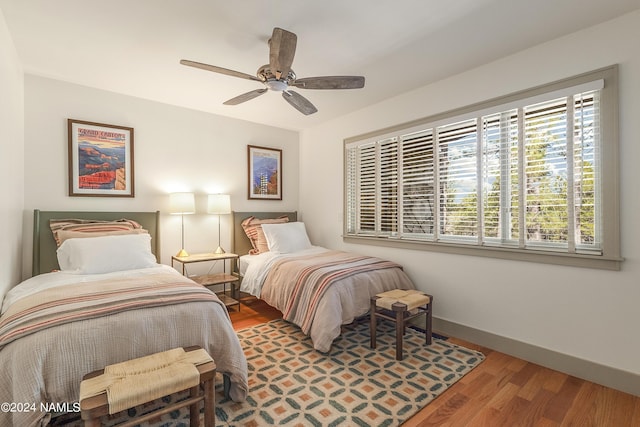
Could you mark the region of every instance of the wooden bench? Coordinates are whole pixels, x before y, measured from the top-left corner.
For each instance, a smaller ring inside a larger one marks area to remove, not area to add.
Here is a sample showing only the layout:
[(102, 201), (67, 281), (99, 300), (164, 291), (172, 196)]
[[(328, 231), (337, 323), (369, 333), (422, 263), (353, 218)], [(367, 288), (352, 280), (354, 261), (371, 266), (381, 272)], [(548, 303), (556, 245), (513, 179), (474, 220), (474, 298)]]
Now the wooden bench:
[[(204, 401), (204, 427), (213, 427), (215, 423), (215, 397), (214, 390), (216, 371), (215, 361), (211, 361), (196, 366), (199, 374), (199, 384), (188, 389), (189, 397), (183, 400), (135, 418), (129, 421), (119, 424), (118, 427), (131, 427), (156, 417), (184, 407), (190, 406), (190, 427), (199, 427), (199, 402)], [(81, 416), (87, 427), (101, 426), (100, 418), (110, 414), (109, 404), (106, 390), (97, 395), (80, 400)], [(89, 373), (83, 377), (83, 382), (104, 374), (104, 369)], [(149, 401), (164, 397), (163, 392), (159, 389)], [(184, 348), (185, 352), (200, 350), (198, 346)], [(199, 390), (202, 385), (203, 391)]]

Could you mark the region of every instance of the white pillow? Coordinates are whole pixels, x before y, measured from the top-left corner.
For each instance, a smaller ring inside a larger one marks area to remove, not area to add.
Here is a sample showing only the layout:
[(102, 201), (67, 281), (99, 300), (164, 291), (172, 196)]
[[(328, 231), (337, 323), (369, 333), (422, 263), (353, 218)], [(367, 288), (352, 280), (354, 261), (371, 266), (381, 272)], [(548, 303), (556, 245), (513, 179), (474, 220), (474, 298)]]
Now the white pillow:
[(58, 262), (61, 270), (85, 274), (96, 274), (152, 267), (157, 265), (156, 259), (151, 250), (151, 236), (147, 234), (133, 234), (129, 235), (118, 235), (87, 238), (72, 238), (64, 241), (57, 250)]
[(262, 224), (262, 228), (270, 251), (277, 253), (289, 253), (311, 248), (311, 244), (306, 232), (305, 224), (301, 222), (291, 222), (280, 224)]

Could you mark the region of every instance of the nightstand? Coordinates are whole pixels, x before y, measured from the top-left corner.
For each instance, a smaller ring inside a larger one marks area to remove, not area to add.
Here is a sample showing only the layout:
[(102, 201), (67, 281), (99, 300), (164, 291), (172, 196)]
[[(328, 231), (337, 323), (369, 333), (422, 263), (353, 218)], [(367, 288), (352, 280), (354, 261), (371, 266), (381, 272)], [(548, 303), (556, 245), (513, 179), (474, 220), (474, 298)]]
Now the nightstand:
[[(240, 278), (236, 275), (232, 274), (234, 267), (233, 263), (237, 263), (239, 258), (237, 254), (229, 253), (218, 254), (212, 253), (204, 253), (200, 254), (193, 254), (186, 256), (172, 256), (171, 264), (174, 268), (174, 261), (182, 264), (182, 274), (185, 275), (187, 264), (205, 262), (223, 261), (223, 272), (189, 277), (190, 279), (203, 286), (207, 287), (217, 285), (223, 285), (223, 291), (217, 294), (227, 308), (237, 306), (240, 311), (239, 294), (239, 282)], [(226, 287), (229, 283), (231, 294), (229, 297)], [(229, 269), (227, 274), (226, 261), (229, 261)]]

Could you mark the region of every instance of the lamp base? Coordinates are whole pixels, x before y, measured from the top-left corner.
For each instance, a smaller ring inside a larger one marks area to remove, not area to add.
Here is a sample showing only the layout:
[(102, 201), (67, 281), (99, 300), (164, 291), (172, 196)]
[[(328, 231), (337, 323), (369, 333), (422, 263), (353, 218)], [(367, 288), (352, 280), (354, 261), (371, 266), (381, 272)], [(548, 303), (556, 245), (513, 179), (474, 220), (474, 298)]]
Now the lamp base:
[(188, 257), (189, 255), (187, 251), (183, 248), (176, 254), (176, 257)]
[(226, 253), (224, 249), (222, 247), (218, 246), (218, 248), (213, 252), (216, 254), (222, 254)]

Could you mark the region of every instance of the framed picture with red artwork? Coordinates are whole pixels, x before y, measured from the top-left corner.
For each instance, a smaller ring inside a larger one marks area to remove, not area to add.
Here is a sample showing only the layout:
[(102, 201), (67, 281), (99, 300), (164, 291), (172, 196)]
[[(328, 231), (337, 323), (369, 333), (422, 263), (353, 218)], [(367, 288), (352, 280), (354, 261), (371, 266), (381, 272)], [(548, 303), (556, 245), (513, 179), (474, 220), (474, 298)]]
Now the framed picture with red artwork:
[(68, 136), (69, 196), (134, 197), (134, 129), (129, 127), (68, 119)]

